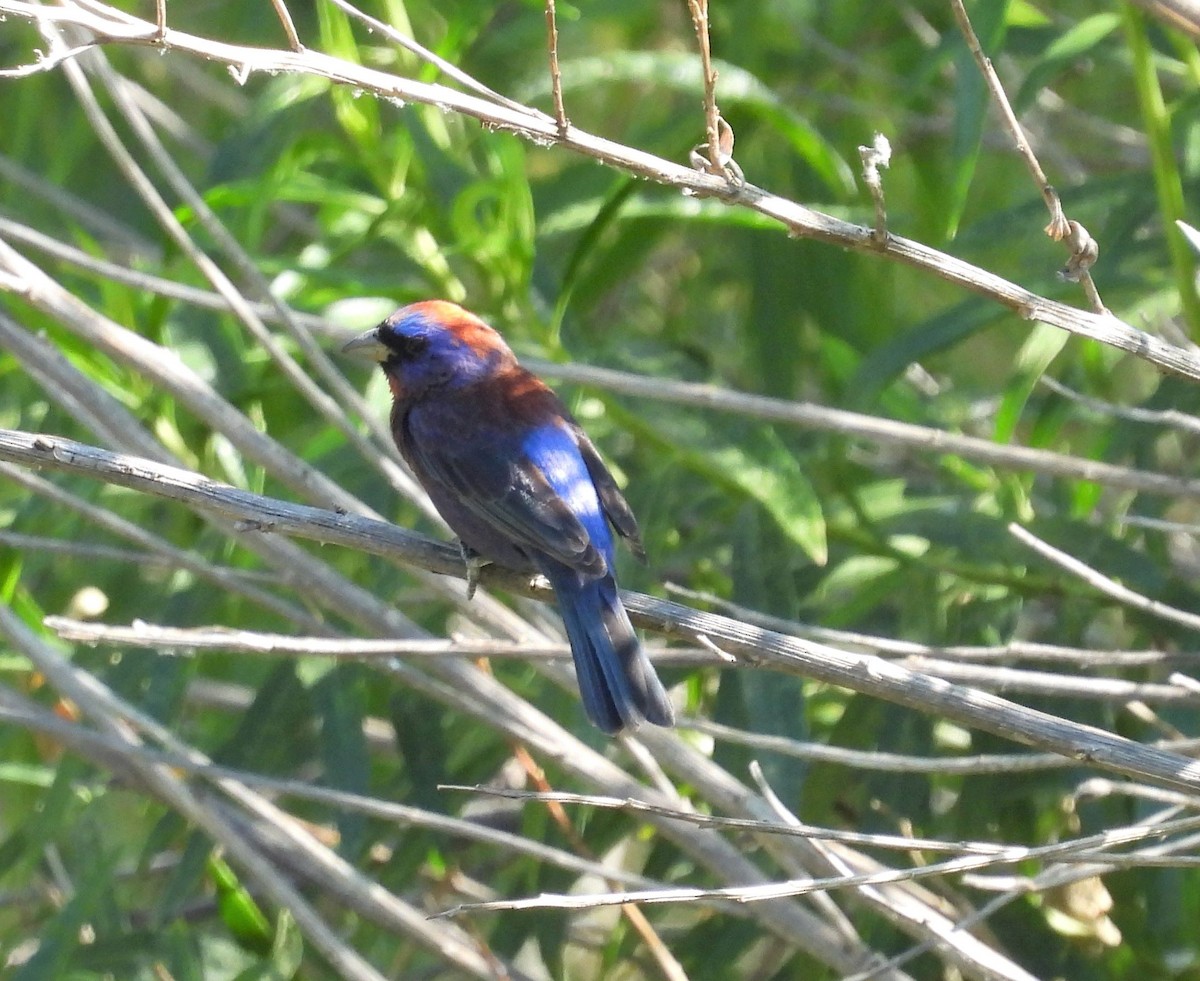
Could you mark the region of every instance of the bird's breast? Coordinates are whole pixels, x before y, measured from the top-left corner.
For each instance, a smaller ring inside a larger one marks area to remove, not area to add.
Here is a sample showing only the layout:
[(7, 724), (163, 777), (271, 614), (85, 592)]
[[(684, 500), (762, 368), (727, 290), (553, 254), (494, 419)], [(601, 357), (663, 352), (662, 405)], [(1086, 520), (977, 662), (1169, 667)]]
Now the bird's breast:
[(407, 391), (401, 379), (394, 373), (388, 372), (386, 375), (387, 382), (394, 402), (398, 403), (407, 400)]

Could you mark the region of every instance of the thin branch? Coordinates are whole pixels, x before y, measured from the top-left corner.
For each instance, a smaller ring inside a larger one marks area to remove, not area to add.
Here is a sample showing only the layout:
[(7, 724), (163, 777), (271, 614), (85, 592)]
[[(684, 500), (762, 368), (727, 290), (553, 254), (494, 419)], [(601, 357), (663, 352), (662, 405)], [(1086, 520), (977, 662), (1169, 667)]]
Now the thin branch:
[[(565, 642), (536, 642), (470, 638), (383, 640), (298, 636), (224, 628), (182, 628), (158, 625), (137, 621), (128, 627), (79, 620), (63, 616), (46, 616), (43, 625), (65, 640), (92, 645), (146, 648), (182, 654), (204, 651), (308, 657), (312, 656), (356, 660), (373, 660), (395, 657), (437, 658), (452, 657), (532, 661), (545, 659), (567, 660), (571, 650)], [(663, 666), (720, 667), (724, 662), (703, 649), (649, 646), (647, 652), (655, 663)]]
[(1122, 406), (1100, 399), (1087, 396), (1072, 389), (1044, 373), (1038, 379), (1038, 383), (1055, 393), (1092, 411), (1111, 418), (1125, 419), (1135, 422), (1168, 427), (1192, 435), (1200, 434), (1200, 420), (1192, 415), (1179, 410), (1154, 410), (1131, 406)]
[[(1078, 768), (1085, 764), (1054, 753), (980, 754), (957, 756), (924, 756), (852, 749), (796, 740), (786, 737), (748, 731), (700, 718), (684, 718), (679, 724), (730, 743), (797, 758), (870, 771), (959, 775), (1018, 773), (1055, 769)], [(1184, 754), (1195, 754), (1200, 748), (1200, 738), (1163, 740), (1152, 744), (1157, 748)]]
[[(94, 543), (6, 531), (0, 531), (0, 544), (32, 553), (40, 552), (65, 556), (83, 561), (99, 560), (169, 568), (174, 568), (178, 565), (165, 555), (149, 551), (142, 551)], [(213, 567), (244, 581), (279, 585), (282, 579), (274, 573), (219, 565), (213, 563)], [(12, 471), (6, 469), (8, 465), (0, 465), (6, 478), (12, 475)]]
[(1176, 608), (1145, 596), (1124, 586), (1078, 559), (1051, 545), (1016, 523), (1009, 523), (1008, 530), (1015, 538), (1038, 554), (1115, 601), (1152, 616), (1195, 630), (1200, 630), (1200, 615)]
[(802, 428), (832, 432), (882, 445), (904, 447), (923, 452), (953, 454), (978, 462), (1008, 469), (1027, 469), (1040, 474), (1084, 481), (1146, 493), (1200, 499), (1200, 480), (1136, 469), (1030, 447), (1007, 445), (932, 428), (814, 404), (732, 391), (713, 385), (651, 377), (587, 365), (567, 365), (527, 358), (523, 362), (545, 376), (596, 386), (626, 395), (729, 412)]
[(1194, 38), (1200, 38), (1200, 2), (1196, 0), (1131, 0), (1137, 5), (1153, 16), (1165, 23), (1189, 34)]
[[(105, 243), (110, 252), (118, 255), (146, 257), (158, 255), (159, 249), (131, 226), (84, 200), (66, 188), (59, 187), (40, 175), (28, 170), (7, 156), (0, 154), (0, 179), (32, 197), (40, 199), (52, 205), (55, 211), (69, 217)], [(63, 245), (48, 236), (41, 236), (48, 245), (52, 243)], [(7, 224), (11, 221), (6, 217), (0, 219)]]
[(703, 103), (706, 129), (708, 162), (712, 168), (708, 172), (714, 175), (726, 174), (725, 165), (722, 159), (719, 121), (721, 117), (715, 95), (717, 73), (712, 64), (708, 11), (708, 0), (687, 0), (700, 53), (704, 91)]
[(148, 551), (172, 567), (186, 569), (195, 574), (203, 581), (236, 595), (242, 596), (306, 629), (317, 631), (327, 628), (306, 610), (250, 583), (232, 570), (213, 564), (194, 554), (178, 548), (156, 535), (108, 510), (80, 498), (37, 475), (5, 462), (0, 462), (0, 479), (11, 481), (65, 509), (76, 512), (95, 525)]
[[(1016, 899), (1091, 877), (1103, 875), (1112, 870), (1114, 866), (1099, 863), (1092, 865), (1053, 865), (1031, 878), (1020, 877), (1009, 891), (959, 919), (956, 925), (959, 930), (970, 930)], [(925, 941), (881, 965), (881, 969), (896, 969), (935, 946)], [(1151, 815), (1134, 823), (1131, 827), (1161, 827), (1178, 811), (1174, 807)], [(1189, 835), (1172, 842), (1168, 842), (1148, 850), (1152, 854), (1167, 854), (1179, 847), (1188, 848), (1193, 846), (1189, 841)], [(873, 971), (853, 976), (845, 981), (866, 981), (877, 976)]]
[(545, 15), (547, 26), (547, 37), (549, 64), (555, 119), (559, 134), (565, 136), (570, 124), (565, 112), (562, 88), (562, 80), (558, 52), (558, 32), (555, 0), (546, 0)]
[(636, 799), (555, 791), (528, 791), (481, 785), (450, 785), (438, 785), (441, 790), (462, 791), (489, 797), (517, 800), (574, 804), (634, 813), (655, 814), (698, 826), (727, 830), (837, 841), (845, 843), (901, 851), (920, 849), (942, 853), (992, 855), (1003, 854), (1006, 846), (985, 842), (959, 841), (954, 842), (879, 834), (853, 832), (807, 825), (800, 822), (784, 823), (754, 819), (726, 817), (659, 805)]
[(1181, 685), (1130, 681), (1118, 678), (1089, 677), (990, 665), (966, 664), (923, 656), (913, 656), (902, 661), (905, 666), (922, 673), (987, 690), (998, 690), (1013, 694), (1034, 694), (1049, 697), (1091, 699), (1121, 703), (1137, 700), (1149, 703), (1200, 704), (1200, 694)]
[(1050, 221), (1044, 232), (1055, 241), (1067, 241), (1073, 251), (1068, 263), (1069, 278), (1080, 281), (1093, 311), (1103, 313), (1105, 308), (1088, 270), (1097, 257), (1095, 244), (1079, 224), (1068, 220), (1065, 216), (1059, 196), (1047, 178), (1024, 133), (989, 57), (985, 54), (971, 23), (962, 0), (951, 0), (951, 7), (971, 53), (975, 60), (1006, 128), (1012, 137), (1015, 147), (1022, 158), (1050, 213)]
[(154, 566), (172, 567), (173, 563), (164, 556), (149, 552), (91, 543), (0, 530), (0, 545), (34, 554), (41, 553), (64, 556), (82, 561), (93, 561), (98, 560)]
[(1180, 663), (1200, 664), (1200, 651), (1128, 650), (1102, 650), (1014, 639), (1006, 643), (993, 645), (938, 645), (816, 625), (763, 613), (725, 599), (709, 592), (690, 589), (669, 581), (663, 584), (667, 592), (711, 607), (731, 617), (781, 633), (789, 634), (889, 657), (928, 657), (972, 661), (1009, 661), (1018, 660), (1083, 665), (1089, 667), (1139, 667)]
[(304, 52), (304, 47), (300, 39), (293, 20), (284, 0), (271, 0), (272, 5), (287, 37), (291, 49), (295, 52), (300, 53)]

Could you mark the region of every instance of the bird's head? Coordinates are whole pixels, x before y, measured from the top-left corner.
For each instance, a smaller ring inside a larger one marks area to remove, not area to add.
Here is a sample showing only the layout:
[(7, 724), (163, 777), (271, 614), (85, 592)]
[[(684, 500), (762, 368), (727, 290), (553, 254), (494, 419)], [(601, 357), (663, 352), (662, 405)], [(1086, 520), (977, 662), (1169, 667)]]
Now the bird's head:
[(376, 327), (354, 338), (343, 346), (343, 352), (369, 357), (379, 362), (396, 397), (415, 398), (434, 387), (458, 387), (479, 379), (516, 359), (499, 334), (473, 314), (451, 302), (434, 300), (415, 303), (399, 309)]

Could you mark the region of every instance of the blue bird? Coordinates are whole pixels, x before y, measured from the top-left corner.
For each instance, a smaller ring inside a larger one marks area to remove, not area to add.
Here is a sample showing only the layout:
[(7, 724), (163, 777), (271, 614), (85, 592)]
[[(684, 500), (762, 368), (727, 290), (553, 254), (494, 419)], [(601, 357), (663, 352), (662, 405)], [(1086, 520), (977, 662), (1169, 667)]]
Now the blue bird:
[(480, 564), (490, 561), (518, 571), (543, 573), (553, 586), (567, 632), (585, 710), (594, 724), (609, 734), (647, 722), (664, 727), (674, 723), (668, 696), (643, 650), (617, 593), (612, 527), (644, 561), (636, 520), (596, 449), (553, 391), (521, 365), (498, 333), (474, 315), (449, 301), (425, 301), (401, 308), (376, 327), (348, 342), (342, 350), (367, 352), (380, 363), (393, 397), (391, 430), (399, 450), (445, 520), (457, 534), (468, 568), (468, 590), (472, 592)]

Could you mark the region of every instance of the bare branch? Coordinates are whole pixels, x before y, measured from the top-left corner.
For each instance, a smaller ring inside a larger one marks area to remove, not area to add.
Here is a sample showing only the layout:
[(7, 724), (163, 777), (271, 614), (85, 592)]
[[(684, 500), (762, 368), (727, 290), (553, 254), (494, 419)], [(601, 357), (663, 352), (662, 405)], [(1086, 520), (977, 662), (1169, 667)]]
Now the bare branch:
[(1125, 419), (1136, 422), (1172, 428), (1193, 435), (1200, 434), (1200, 419), (1183, 411), (1170, 409), (1164, 410), (1145, 409), (1134, 406), (1122, 406), (1100, 399), (1089, 397), (1070, 388), (1048, 375), (1042, 375), (1038, 380), (1039, 384), (1059, 395), (1094, 412), (1113, 418)]
[[(438, 658), (451, 657), (517, 660), (570, 659), (570, 648), (566, 643), (467, 638), (383, 640), (298, 636), (213, 627), (205, 628), (179, 628), (136, 621), (128, 627), (79, 620), (62, 616), (47, 616), (42, 623), (62, 639), (92, 645), (139, 647), (184, 654), (200, 651), (213, 651), (280, 656), (313, 656), (355, 660), (375, 660), (400, 656), (414, 658)], [(709, 667), (727, 665), (729, 661), (713, 656), (706, 649), (651, 646), (646, 650), (655, 663), (666, 666)], [(1, 542), (7, 533), (0, 533)]]
[(1097, 246), (1080, 224), (1066, 219), (1059, 196), (1048, 180), (1018, 121), (991, 61), (984, 52), (972, 26), (962, 0), (951, 0), (951, 7), (968, 46), (981, 72), (993, 100), (1000, 112), (1001, 118), (1038, 189), (1050, 213), (1050, 221), (1044, 231), (1054, 241), (1066, 241), (1071, 247), (1071, 256), (1067, 265), (1070, 279), (1079, 281), (1083, 287), (1093, 311), (1103, 313), (1105, 308), (1088, 270), (1098, 256)]
[(306, 610), (246, 581), (243, 577), (182, 549), (177, 548), (156, 535), (106, 509), (81, 499), (39, 476), (5, 462), (0, 464), (0, 478), (17, 483), (33, 493), (46, 497), (60, 507), (76, 512), (99, 527), (147, 550), (173, 567), (187, 569), (203, 580), (237, 595), (241, 595), (307, 629), (318, 631), (328, 628)]
[(716, 816), (678, 808), (666, 807), (631, 798), (620, 799), (602, 795), (580, 794), (557, 791), (525, 791), (479, 785), (441, 785), (438, 789), (469, 792), (485, 796), (507, 799), (575, 804), (634, 813), (656, 814), (699, 826), (734, 831), (749, 831), (812, 839), (822, 839), (894, 850), (910, 851), (914, 849), (953, 853), (999, 855), (1003, 853), (1005, 846), (984, 842), (954, 842), (889, 835), (851, 832), (838, 829), (810, 826), (799, 822), (791, 823)]
[(816, 625), (762, 613), (707, 592), (689, 589), (668, 581), (664, 585), (668, 593), (709, 606), (731, 617), (778, 632), (807, 637), (822, 642), (878, 654), (885, 657), (932, 657), (971, 661), (1021, 660), (1084, 665), (1091, 667), (1127, 667), (1177, 663), (1200, 663), (1200, 651), (1136, 650), (1103, 650), (1014, 639), (1006, 643), (986, 646), (970, 645), (937, 645)]
[[(705, 719), (693, 718), (682, 720), (681, 725), (734, 744), (808, 760), (872, 771), (905, 773), (960, 774), (1017, 773), (1081, 767), (1084, 763), (1055, 753), (981, 754), (962, 756), (919, 756), (878, 751), (858, 750), (796, 740), (785, 737), (743, 730)], [(1153, 744), (1157, 748), (1188, 755), (1195, 754), (1200, 748), (1200, 738), (1162, 740)]]
[(291, 48), (294, 52), (301, 53), (305, 50), (300, 39), (289, 11), (284, 0), (271, 0), (272, 5), (288, 39)]
[(700, 53), (704, 91), (703, 101), (706, 130), (706, 147), (711, 174), (720, 175), (725, 174), (725, 165), (722, 159), (719, 121), (720, 115), (715, 96), (717, 73), (712, 64), (708, 12), (708, 0), (687, 0)]
[(546, 0), (545, 14), (547, 25), (547, 38), (550, 76), (556, 124), (560, 135), (565, 135), (569, 126), (563, 101), (562, 80), (558, 54), (558, 32), (555, 0)]
[(1088, 584), (1104, 595), (1141, 612), (1196, 630), (1200, 630), (1200, 616), (1147, 597), (1118, 583), (1074, 557), (1050, 545), (1025, 528), (1015, 523), (1009, 523), (1008, 530), (1016, 539), (1056, 565)]

